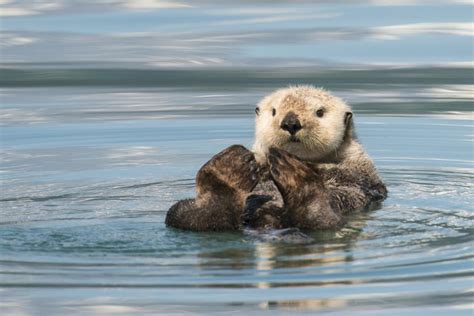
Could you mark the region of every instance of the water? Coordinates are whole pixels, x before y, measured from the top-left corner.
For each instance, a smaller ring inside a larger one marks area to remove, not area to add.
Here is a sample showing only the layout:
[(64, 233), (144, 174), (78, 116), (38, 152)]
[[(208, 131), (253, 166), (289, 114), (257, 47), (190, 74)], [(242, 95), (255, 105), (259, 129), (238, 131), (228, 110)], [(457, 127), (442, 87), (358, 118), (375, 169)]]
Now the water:
[[(311, 75), (280, 73), (280, 78), (326, 86), (353, 104), (358, 136), (374, 160), (389, 189), (389, 196), (381, 209), (354, 214), (342, 230), (310, 233), (316, 242), (307, 245), (272, 242), (241, 233), (194, 233), (165, 228), (164, 219), (168, 207), (177, 200), (194, 195), (194, 176), (199, 167), (218, 151), (234, 143), (251, 146), (253, 136), (253, 110), (258, 99), (283, 83), (273, 75), (243, 74), (240, 79), (226, 74), (228, 81), (217, 84), (207, 75), (184, 84), (153, 85), (155, 81), (111, 82), (105, 77), (88, 86), (63, 74), (61, 87), (53, 80), (48, 82), (47, 70), (34, 70), (43, 83), (25, 82), (20, 76), (15, 85), (3, 85), (2, 89), (0, 237), (0, 312), (7, 314), (163, 314), (188, 312), (237, 314), (259, 312), (266, 314), (304, 313), (391, 314), (458, 315), (471, 313), (473, 280), (472, 240), (473, 232), (473, 178), (472, 69), (418, 69), (394, 70), (358, 72), (341, 70)], [(379, 81), (381, 72), (391, 79), (386, 82)]]

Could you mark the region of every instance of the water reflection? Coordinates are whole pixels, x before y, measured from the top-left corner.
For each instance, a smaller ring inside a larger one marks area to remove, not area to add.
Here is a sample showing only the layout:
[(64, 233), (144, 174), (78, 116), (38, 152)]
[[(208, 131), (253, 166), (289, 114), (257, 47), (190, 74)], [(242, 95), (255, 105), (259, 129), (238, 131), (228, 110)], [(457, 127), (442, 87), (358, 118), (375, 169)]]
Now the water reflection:
[[(271, 6), (268, 1), (243, 1), (235, 2), (209, 1), (175, 1), (131, 0), (73, 1), (59, 0), (27, 1), (1, 1), (2, 29), (3, 33), (2, 62), (8, 67), (38, 67), (87, 69), (96, 67), (111, 68), (116, 67), (145, 69), (156, 68), (189, 68), (266, 67), (271, 68), (299, 66), (304, 68), (314, 66), (348, 67), (378, 65), (404, 66), (421, 65), (472, 65), (472, 14), (470, 1), (364, 0), (347, 2), (337, 1), (279, 1), (277, 8)], [(136, 77), (126, 77), (117, 72), (114, 77), (133, 82)], [(46, 74), (55, 77), (54, 72)]]
[[(354, 261), (352, 247), (356, 244), (370, 215), (366, 212), (361, 212), (352, 216), (349, 222), (343, 229), (338, 231), (308, 232), (313, 240), (309, 243), (294, 243), (292, 239), (276, 239), (272, 237), (273, 231), (260, 231), (242, 236), (244, 244), (239, 244), (234, 247), (208, 251), (209, 238), (223, 240), (228, 235), (212, 234), (203, 239), (204, 243), (200, 245), (198, 255), (200, 259), (199, 266), (206, 271), (223, 271), (229, 269), (236, 271), (242, 270), (238, 275), (246, 275), (245, 280), (239, 286), (246, 287), (267, 288), (293, 286), (320, 286), (334, 284), (345, 284), (350, 281), (310, 280), (293, 281), (291, 274), (308, 274), (312, 275), (317, 269), (318, 273), (332, 273), (331, 267), (336, 267)], [(211, 283), (205, 286), (213, 286)]]

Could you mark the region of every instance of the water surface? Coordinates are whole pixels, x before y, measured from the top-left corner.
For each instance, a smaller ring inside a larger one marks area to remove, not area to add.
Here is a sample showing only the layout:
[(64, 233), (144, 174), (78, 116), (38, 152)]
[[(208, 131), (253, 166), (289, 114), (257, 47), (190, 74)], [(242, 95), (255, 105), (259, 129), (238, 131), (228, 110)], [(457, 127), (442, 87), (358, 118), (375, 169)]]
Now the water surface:
[[(408, 73), (386, 71), (393, 82), (383, 83), (369, 73), (349, 84), (341, 70), (321, 84), (316, 74), (300, 81), (327, 86), (354, 106), (356, 127), (361, 141), (374, 160), (389, 189), (389, 196), (381, 209), (354, 214), (342, 230), (310, 233), (316, 242), (306, 245), (269, 242), (241, 233), (195, 233), (166, 228), (164, 222), (166, 211), (177, 200), (194, 195), (194, 176), (199, 167), (218, 151), (234, 143), (251, 146), (253, 135), (253, 109), (260, 98), (281, 83), (277, 80), (257, 80), (250, 85), (164, 86), (119, 84), (87, 85), (75, 83), (39, 87), (33, 83), (4, 86), (2, 90), (0, 237), (0, 311), (9, 314), (144, 314), (193, 312), (282, 314), (295, 313), (399, 314), (452, 315), (471, 313), (473, 278), (472, 242), (473, 230), (473, 158), (472, 81), (467, 70), (431, 73), (411, 69)], [(403, 79), (417, 77), (416, 85)]]

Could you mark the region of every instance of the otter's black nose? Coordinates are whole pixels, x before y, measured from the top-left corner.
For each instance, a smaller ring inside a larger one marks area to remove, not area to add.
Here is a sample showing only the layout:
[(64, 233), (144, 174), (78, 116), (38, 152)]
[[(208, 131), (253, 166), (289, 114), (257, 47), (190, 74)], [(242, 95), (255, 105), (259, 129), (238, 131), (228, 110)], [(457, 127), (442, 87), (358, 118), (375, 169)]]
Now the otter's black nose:
[(284, 130), (288, 131), (291, 135), (295, 135), (302, 127), (300, 122), (296, 114), (292, 112), (289, 112), (284, 118), (281, 123), (280, 127)]

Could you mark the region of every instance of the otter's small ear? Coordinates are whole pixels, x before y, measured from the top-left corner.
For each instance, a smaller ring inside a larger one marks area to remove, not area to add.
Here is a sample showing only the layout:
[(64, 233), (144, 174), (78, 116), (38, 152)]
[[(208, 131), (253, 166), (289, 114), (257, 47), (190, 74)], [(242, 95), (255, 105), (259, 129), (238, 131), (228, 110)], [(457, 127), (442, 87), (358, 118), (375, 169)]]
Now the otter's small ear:
[(259, 115), (260, 110), (259, 107), (256, 107), (255, 110), (256, 115)]
[(345, 117), (344, 121), (346, 126), (349, 125), (349, 124), (351, 121), (353, 114), (351, 112), (347, 112), (345, 113)]

